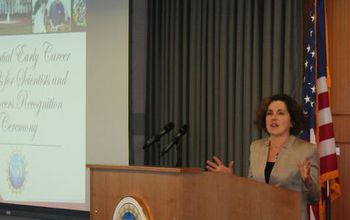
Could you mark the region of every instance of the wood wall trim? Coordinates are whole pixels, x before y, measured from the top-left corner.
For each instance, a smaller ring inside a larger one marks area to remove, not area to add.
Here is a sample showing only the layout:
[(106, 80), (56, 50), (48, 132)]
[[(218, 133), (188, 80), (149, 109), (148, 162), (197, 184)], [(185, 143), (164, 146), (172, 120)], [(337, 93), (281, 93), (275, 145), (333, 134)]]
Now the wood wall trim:
[(350, 137), (349, 133), (350, 127), (350, 116), (334, 116), (333, 119), (334, 129), (335, 135), (335, 139), (337, 142), (346, 143), (350, 143)]
[(333, 117), (340, 116), (350, 116), (350, 113), (345, 113), (347, 114), (332, 114)]

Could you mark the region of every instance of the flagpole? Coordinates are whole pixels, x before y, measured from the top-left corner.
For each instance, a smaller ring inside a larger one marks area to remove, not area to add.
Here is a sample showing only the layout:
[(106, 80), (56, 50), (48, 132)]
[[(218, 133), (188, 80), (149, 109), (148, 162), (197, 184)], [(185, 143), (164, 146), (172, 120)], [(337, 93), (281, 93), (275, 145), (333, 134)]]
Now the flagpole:
[(331, 204), (330, 191), (330, 187), (329, 180), (327, 180), (326, 185), (326, 191), (327, 189), (326, 198), (326, 220), (331, 220)]

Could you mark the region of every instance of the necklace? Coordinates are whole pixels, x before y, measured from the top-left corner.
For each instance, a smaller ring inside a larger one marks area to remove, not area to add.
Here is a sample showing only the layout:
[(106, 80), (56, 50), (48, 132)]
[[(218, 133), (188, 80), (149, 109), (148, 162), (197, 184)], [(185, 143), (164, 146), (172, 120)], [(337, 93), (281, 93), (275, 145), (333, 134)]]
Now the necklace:
[(269, 157), (274, 160), (276, 161), (278, 158), (279, 154), (282, 149), (281, 147), (271, 147), (271, 145), (269, 145), (269, 155), (270, 155)]

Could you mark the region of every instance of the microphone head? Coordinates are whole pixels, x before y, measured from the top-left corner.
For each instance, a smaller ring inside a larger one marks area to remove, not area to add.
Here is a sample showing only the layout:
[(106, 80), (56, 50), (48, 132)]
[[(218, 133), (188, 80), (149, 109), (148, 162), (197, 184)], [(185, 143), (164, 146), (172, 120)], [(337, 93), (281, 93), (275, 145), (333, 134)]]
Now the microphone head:
[(166, 132), (167, 132), (173, 129), (174, 127), (174, 123), (172, 122), (167, 123), (163, 128)]
[(183, 135), (188, 132), (188, 126), (189, 125), (186, 124), (182, 125), (179, 131), (181, 135)]

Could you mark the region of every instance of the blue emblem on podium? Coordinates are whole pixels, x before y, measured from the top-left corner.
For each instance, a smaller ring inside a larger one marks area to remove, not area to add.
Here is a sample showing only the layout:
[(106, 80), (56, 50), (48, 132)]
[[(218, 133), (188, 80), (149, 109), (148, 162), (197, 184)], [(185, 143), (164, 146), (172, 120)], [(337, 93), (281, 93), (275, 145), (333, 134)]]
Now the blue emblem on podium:
[(113, 215), (113, 220), (150, 220), (149, 214), (147, 209), (145, 205), (143, 203), (141, 199), (138, 199), (131, 196), (128, 196), (123, 198), (118, 202)]
[(130, 212), (125, 213), (122, 217), (122, 220), (137, 220), (135, 216)]

